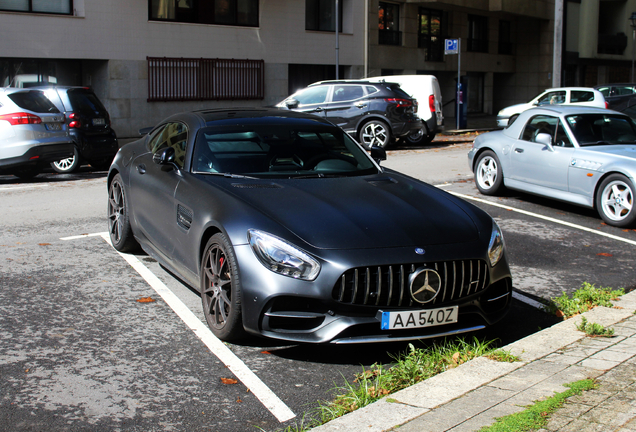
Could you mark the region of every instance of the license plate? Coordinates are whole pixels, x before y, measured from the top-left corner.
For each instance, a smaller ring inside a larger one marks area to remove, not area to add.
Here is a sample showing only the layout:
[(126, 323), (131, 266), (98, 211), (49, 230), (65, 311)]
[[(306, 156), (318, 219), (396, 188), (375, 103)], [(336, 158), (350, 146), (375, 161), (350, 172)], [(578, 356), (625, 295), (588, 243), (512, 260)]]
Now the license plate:
[(458, 306), (448, 306), (450, 307), (413, 311), (409, 311), (381, 312), (381, 330), (392, 330), (418, 328), (428, 327), (456, 323), (458, 320)]
[(62, 130), (62, 126), (61, 123), (45, 123), (45, 126), (47, 130), (52, 131), (58, 131)]
[(101, 126), (105, 125), (105, 119), (103, 118), (93, 118), (92, 120), (92, 124), (96, 126)]

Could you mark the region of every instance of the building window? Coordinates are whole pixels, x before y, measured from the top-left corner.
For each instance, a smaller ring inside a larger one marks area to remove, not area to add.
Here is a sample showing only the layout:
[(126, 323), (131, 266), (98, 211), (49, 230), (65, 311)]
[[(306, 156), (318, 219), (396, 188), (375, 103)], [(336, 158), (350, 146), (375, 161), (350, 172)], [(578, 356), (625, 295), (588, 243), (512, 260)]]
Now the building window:
[(203, 100), (251, 100), (264, 98), (264, 60), (253, 60), (185, 58), (154, 58), (148, 57), (148, 80), (149, 92), (148, 101), (180, 101)]
[(473, 52), (481, 52), (488, 53), (488, 21), (487, 17), (473, 15), (469, 15), (468, 18), (469, 29), (467, 50)]
[(258, 8), (259, 0), (149, 0), (149, 19), (156, 21), (164, 21), (209, 24), (232, 25), (255, 27), (259, 25), (259, 10)]
[(498, 53), (501, 54), (509, 55), (513, 54), (513, 46), (511, 36), (511, 21), (500, 20), (499, 23)]
[(73, 11), (73, 0), (0, 0), (0, 10), (7, 11), (12, 11), (36, 13), (61, 14), (70, 15)]
[(379, 4), (379, 44), (392, 45), (402, 45), (401, 37), (401, 33), (399, 30), (399, 5), (391, 3), (381, 2)]
[(425, 61), (443, 61), (443, 46), (442, 23), (443, 12), (438, 10), (431, 10), (423, 8), (419, 8), (418, 17), (418, 47), (425, 50)]
[[(306, 7), (305, 11), (306, 19), (306, 30), (323, 31), (335, 32), (335, 0), (306, 0)], [(338, 9), (339, 31), (342, 32), (343, 12), (343, 0), (340, 0)]]

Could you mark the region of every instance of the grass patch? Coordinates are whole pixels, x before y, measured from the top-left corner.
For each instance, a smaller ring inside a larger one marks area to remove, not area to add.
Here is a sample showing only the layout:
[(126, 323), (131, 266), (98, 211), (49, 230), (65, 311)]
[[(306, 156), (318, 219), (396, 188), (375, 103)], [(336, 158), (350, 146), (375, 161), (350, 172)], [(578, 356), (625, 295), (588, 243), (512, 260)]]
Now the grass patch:
[(624, 289), (612, 290), (609, 288), (597, 288), (592, 283), (584, 282), (581, 288), (577, 289), (570, 298), (565, 292), (560, 297), (552, 298), (553, 304), (546, 307), (547, 311), (565, 319), (569, 318), (587, 311), (597, 306), (613, 307), (611, 300), (615, 300), (619, 297), (625, 294)]
[(610, 328), (606, 328), (601, 325), (597, 323), (591, 323), (583, 316), (581, 322), (577, 327), (577, 329), (585, 333), (589, 336), (594, 336), (609, 337), (614, 335), (614, 329)]
[(563, 393), (557, 393), (553, 396), (545, 400), (536, 402), (524, 411), (496, 419), (496, 423), (484, 428), (480, 429), (480, 432), (505, 432), (528, 431), (539, 429), (547, 425), (550, 415), (564, 404), (565, 400), (570, 397), (597, 387), (594, 381), (587, 379), (564, 385), (570, 388)]
[[(407, 352), (399, 354), (394, 357), (395, 363), (389, 366), (375, 364), (355, 375), (355, 379), (351, 382), (345, 379), (345, 384), (334, 389), (338, 395), (331, 401), (320, 401), (318, 407), (313, 410), (312, 416), (315, 420), (302, 419), (301, 424), (286, 427), (283, 432), (301, 432), (320, 425), (370, 404), (386, 396), (413, 385), (445, 371), (456, 367), (474, 358), (482, 356), (498, 361), (514, 362), (521, 359), (506, 351), (492, 347), (494, 341), (484, 342), (474, 338), (471, 342), (464, 339), (447, 340), (434, 344), (431, 348), (421, 349), (409, 344)], [(388, 398), (387, 402), (398, 402)]]

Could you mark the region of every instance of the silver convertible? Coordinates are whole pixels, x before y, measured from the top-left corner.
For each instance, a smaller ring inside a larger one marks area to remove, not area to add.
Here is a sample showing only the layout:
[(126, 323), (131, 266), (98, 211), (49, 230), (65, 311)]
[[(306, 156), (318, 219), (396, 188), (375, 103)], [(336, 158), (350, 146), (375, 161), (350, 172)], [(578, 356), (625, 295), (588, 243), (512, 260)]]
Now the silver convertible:
[(543, 196), (595, 209), (607, 224), (620, 227), (631, 226), (636, 218), (636, 212), (633, 208), (634, 190), (634, 178), (636, 174), (636, 123), (626, 115), (606, 109), (562, 106), (530, 109), (520, 114), (516, 120), (504, 130), (487, 133), (477, 137), (468, 155), (469, 165), (474, 173), (476, 186), (483, 195), (495, 195), (508, 188)]

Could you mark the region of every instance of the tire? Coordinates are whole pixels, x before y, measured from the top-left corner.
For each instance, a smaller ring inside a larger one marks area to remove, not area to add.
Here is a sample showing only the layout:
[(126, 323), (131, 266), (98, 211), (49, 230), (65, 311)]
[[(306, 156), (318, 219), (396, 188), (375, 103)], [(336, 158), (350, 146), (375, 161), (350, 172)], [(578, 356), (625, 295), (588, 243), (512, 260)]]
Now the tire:
[(77, 147), (74, 147), (74, 156), (57, 161), (51, 163), (51, 167), (58, 173), (70, 173), (76, 170), (80, 165), (80, 158), (79, 153)]
[(612, 174), (603, 180), (598, 188), (595, 200), (597, 210), (603, 221), (610, 225), (618, 227), (626, 227), (632, 225), (636, 219), (636, 209), (634, 209), (634, 185), (628, 178), (620, 174)]
[(480, 154), (475, 165), (474, 175), (475, 183), (480, 192), (485, 195), (496, 195), (503, 190), (503, 174), (500, 162), (494, 152), (490, 150), (487, 150)]
[(12, 172), (12, 174), (19, 178), (24, 180), (28, 180), (33, 178), (37, 176), (40, 172), (40, 169), (36, 166), (27, 166), (29, 167), (25, 167), (17, 169)]
[(225, 235), (218, 233), (210, 238), (205, 247), (200, 269), (200, 291), (204, 315), (208, 325), (212, 331), (220, 340), (227, 341), (236, 340), (244, 337), (245, 331), (242, 322), (241, 291), (236, 260), (233, 250)]
[(416, 132), (408, 135), (404, 137), (404, 141), (407, 145), (411, 145), (415, 146), (420, 145), (426, 145), (430, 143), (433, 139), (435, 137), (435, 133), (429, 133), (425, 126)]
[(359, 141), (364, 147), (369, 149), (374, 146), (385, 148), (390, 144), (392, 139), (391, 132), (387, 124), (379, 120), (370, 120), (363, 125), (359, 133)]
[(110, 239), (112, 244), (115, 249), (121, 252), (130, 252), (138, 249), (139, 245), (134, 237), (129, 218), (130, 216), (130, 208), (123, 185), (123, 182), (120, 174), (116, 174), (111, 183), (108, 189), (108, 209), (109, 231)]

